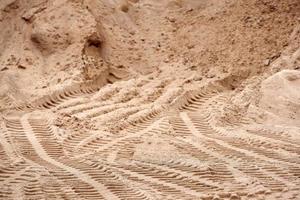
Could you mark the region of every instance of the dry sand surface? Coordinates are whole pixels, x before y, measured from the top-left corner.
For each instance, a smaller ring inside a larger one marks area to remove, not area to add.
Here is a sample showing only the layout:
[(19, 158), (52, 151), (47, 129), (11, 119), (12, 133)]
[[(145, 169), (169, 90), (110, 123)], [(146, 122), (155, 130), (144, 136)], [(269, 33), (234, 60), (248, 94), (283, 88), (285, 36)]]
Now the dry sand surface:
[(300, 199), (300, 0), (0, 0), (0, 199), (34, 200), (47, 199), (133, 199), (165, 200), (186, 199), (217, 200), (224, 199), (237, 200)]

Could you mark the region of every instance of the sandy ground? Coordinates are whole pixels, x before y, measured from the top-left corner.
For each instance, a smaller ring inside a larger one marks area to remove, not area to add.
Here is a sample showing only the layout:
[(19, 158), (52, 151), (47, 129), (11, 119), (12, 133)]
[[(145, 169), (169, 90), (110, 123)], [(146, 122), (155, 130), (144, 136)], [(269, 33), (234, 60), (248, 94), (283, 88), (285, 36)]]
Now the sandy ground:
[(299, 0), (126, 0), (0, 0), (0, 199), (135, 199), (209, 199), (213, 200), (224, 199), (262, 199), (300, 199), (300, 4)]

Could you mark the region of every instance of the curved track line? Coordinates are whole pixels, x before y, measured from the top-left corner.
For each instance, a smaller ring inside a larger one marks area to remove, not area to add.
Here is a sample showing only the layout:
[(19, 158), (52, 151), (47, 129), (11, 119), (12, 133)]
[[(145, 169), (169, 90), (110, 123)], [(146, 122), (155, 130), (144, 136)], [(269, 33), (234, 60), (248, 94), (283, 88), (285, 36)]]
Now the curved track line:
[(151, 167), (159, 169), (163, 171), (166, 171), (172, 173), (179, 174), (183, 177), (188, 177), (189, 181), (190, 180), (196, 181), (203, 184), (207, 186), (214, 187), (219, 189), (223, 186), (216, 183), (212, 181), (205, 178), (200, 178), (191, 173), (184, 171), (179, 170), (177, 169), (171, 168), (165, 165), (161, 165), (152, 163), (146, 163), (135, 160), (134, 162), (145, 165)]
[(103, 131), (99, 132), (101, 131), (94, 133), (86, 137), (78, 142), (74, 147), (75, 150), (77, 150), (83, 146), (99, 136), (101, 136), (103, 134), (108, 134), (108, 132)]
[[(244, 136), (249, 136), (257, 139), (258, 140), (264, 141), (268, 141), (269, 144), (276, 144), (283, 145), (292, 146), (296, 148), (300, 148), (300, 146), (290, 143), (280, 140), (266, 137), (267, 136), (262, 136), (255, 134), (250, 133), (246, 131), (243, 131), (242, 134), (239, 135), (239, 137), (244, 138), (248, 138)], [(225, 129), (226, 130), (221, 129), (219, 130), (222, 131), (228, 131)]]
[(74, 175), (84, 182), (85, 182), (91, 185), (102, 195), (107, 199), (117, 200), (119, 198), (109, 191), (105, 186), (91, 178), (90, 176), (84, 173), (79, 170), (65, 165), (55, 160), (48, 155), (35, 136), (35, 135), (29, 123), (28, 122), (28, 114), (24, 114), (21, 119), (21, 123), (25, 131), (25, 134), (28, 140), (39, 157), (48, 162)]
[[(212, 152), (212, 151), (206, 149), (206, 147), (198, 143), (191, 139), (181, 139), (185, 142), (191, 145), (192, 145), (203, 152), (204, 152), (226, 163), (231, 172), (235, 174), (239, 174), (239, 176), (234, 176), (237, 177), (242, 176), (250, 178), (254, 178), (257, 179), (257, 177), (252, 177), (252, 175), (250, 173), (249, 175), (238, 167), (241, 163), (232, 159), (226, 158), (223, 155), (216, 152)], [(260, 170), (263, 174), (267, 175), (273, 179), (280, 182), (284, 183), (287, 186), (291, 187), (295, 187), (296, 185), (276, 175), (275, 173), (260, 169)], [(249, 186), (249, 182), (247, 181), (242, 181), (245, 187)]]
[[(212, 140), (212, 139), (201, 134), (196, 128), (193, 123), (190, 119), (187, 113), (183, 112), (179, 114), (181, 116), (183, 121), (186, 123), (187, 127), (196, 137), (200, 139), (202, 138), (206, 140)], [(294, 187), (296, 185), (292, 183), (285, 180), (280, 177), (278, 177), (275, 173), (271, 173), (261, 169), (262, 172), (269, 175), (276, 180), (277, 180), (283, 183), (288, 186)], [(221, 154), (207, 150), (203, 147), (204, 148), (201, 147), (201, 150), (219, 159), (224, 161), (224, 162), (228, 163), (229, 159), (228, 158), (224, 158)], [(236, 151), (240, 151), (240, 149), (238, 148), (232, 147), (226, 143), (225, 143), (222, 141), (217, 140), (213, 140), (214, 141), (220, 145), (225, 147), (228, 148), (232, 149)], [(198, 144), (194, 141), (190, 139), (184, 139), (182, 140), (190, 144), (191, 144), (196, 147), (197, 147), (201, 146)], [(238, 165), (238, 162), (231, 159), (230, 158), (230, 162), (228, 166), (230, 166), (230, 163), (237, 163)], [(271, 159), (267, 158), (268, 159), (264, 159), (272, 163), (275, 162)], [(249, 155), (248, 151), (245, 150), (242, 152)], [(263, 156), (259, 156), (260, 159), (264, 160)], [(233, 167), (230, 167), (231, 169), (236, 171), (238, 169), (234, 169)], [(251, 152), (249, 156), (253, 156)]]
[(11, 146), (2, 135), (2, 133), (0, 133), (0, 145), (1, 145), (3, 150), (4, 150), (6, 154), (9, 158), (13, 158), (14, 157), (14, 153), (11, 147), (10, 149), (10, 145)]
[(129, 134), (123, 137), (118, 138), (113, 140), (113, 141), (102, 146), (95, 150), (94, 152), (90, 153), (82, 154), (78, 156), (74, 156), (77, 158), (82, 158), (89, 155), (94, 154), (96, 152), (102, 151), (107, 149), (119, 143), (120, 141), (128, 139), (134, 137), (138, 137), (146, 133), (151, 130), (155, 127), (159, 125), (164, 118), (160, 118), (160, 119), (156, 121), (146, 128), (140, 131)]
[(268, 161), (272, 163), (276, 162), (279, 163), (290, 165), (297, 167), (300, 167), (300, 165), (292, 163), (290, 163), (273, 159), (270, 158), (262, 155), (257, 155), (259, 154), (255, 153), (229, 145), (229, 144), (218, 139), (212, 138), (211, 138), (200, 133), (194, 125), (190, 118), (186, 112), (181, 112), (180, 115), (182, 119), (187, 125), (190, 130), (195, 136), (199, 138), (203, 138), (208, 140), (212, 140), (216, 142), (218, 144), (227, 148), (243, 153), (250, 156), (258, 158), (262, 160)]
[(117, 167), (117, 170), (134, 177), (136, 177), (140, 179), (145, 180), (145, 181), (155, 183), (159, 185), (167, 186), (171, 188), (173, 188), (186, 194), (188, 194), (192, 196), (202, 197), (205, 196), (204, 193), (195, 191), (186, 187), (180, 186), (176, 184), (167, 182), (167, 181), (157, 179), (150, 176), (127, 169), (119, 167)]
[[(0, 144), (3, 148), (3, 149), (9, 158), (15, 158), (16, 156), (16, 152), (14, 151), (14, 147), (12, 147), (12, 145), (8, 142), (7, 141), (7, 140), (4, 135), (4, 131), (2, 130), (0, 130)], [(1, 128), (3, 128), (2, 126)]]

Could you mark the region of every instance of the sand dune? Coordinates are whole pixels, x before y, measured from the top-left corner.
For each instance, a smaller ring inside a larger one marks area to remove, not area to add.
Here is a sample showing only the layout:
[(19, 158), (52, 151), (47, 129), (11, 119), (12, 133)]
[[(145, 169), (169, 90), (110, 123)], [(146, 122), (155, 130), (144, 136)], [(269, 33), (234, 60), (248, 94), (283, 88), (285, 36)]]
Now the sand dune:
[(300, 199), (300, 23), (300, 4), (298, 0), (277, 1), (237, 0), (222, 1), (192, 0), (135, 0), (33, 1), (3, 0), (0, 4), (0, 154), (0, 199), (184, 199), (254, 199)]

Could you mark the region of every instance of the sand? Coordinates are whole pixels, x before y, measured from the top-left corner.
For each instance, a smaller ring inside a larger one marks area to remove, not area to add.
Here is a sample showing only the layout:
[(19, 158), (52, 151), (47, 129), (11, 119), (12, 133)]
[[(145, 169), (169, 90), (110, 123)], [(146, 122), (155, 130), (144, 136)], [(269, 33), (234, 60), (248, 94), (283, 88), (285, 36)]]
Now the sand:
[(263, 0), (101, 0), (0, 0), (0, 199), (153, 199), (231, 199), (254, 200), (263, 199), (300, 199), (300, 4), (298, 0), (275, 1)]

